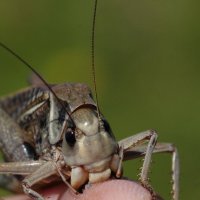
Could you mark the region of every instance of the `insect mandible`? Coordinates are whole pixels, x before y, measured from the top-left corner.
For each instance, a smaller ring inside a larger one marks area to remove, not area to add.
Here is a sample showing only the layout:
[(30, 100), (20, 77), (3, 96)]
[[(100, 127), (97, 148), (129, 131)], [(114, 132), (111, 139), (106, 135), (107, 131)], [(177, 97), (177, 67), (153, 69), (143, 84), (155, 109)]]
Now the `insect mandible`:
[[(50, 85), (27, 63), (23, 59), (2, 43), (0, 43), (1, 47), (7, 50), (35, 72), (39, 79), (39, 82), (33, 82), (32, 86), (13, 95), (0, 98), (0, 147), (7, 162), (0, 164), (1, 184), (12, 180), (11, 184), (6, 186), (11, 190), (16, 190), (21, 189), (29, 196), (34, 199), (43, 200), (44, 198), (36, 191), (37, 187), (44, 185), (48, 182), (62, 180), (75, 192), (81, 187), (88, 183), (95, 183), (107, 180), (114, 174), (116, 178), (122, 177), (122, 161), (140, 157), (144, 157), (142, 168), (139, 179), (141, 183), (145, 188), (149, 189), (153, 197), (154, 193), (148, 181), (148, 175), (152, 154), (157, 153), (168, 152), (172, 154), (172, 163), (173, 199), (178, 200), (179, 188), (179, 161), (176, 147), (169, 143), (157, 143), (157, 133), (152, 130), (145, 131), (117, 142), (107, 121), (99, 111), (98, 100), (96, 104), (93, 98), (91, 92), (87, 85), (80, 83), (67, 83), (56, 85)], [(94, 36), (95, 20), (97, 4), (96, 0), (95, 5), (93, 21), (92, 42), (92, 66), (94, 72)]]

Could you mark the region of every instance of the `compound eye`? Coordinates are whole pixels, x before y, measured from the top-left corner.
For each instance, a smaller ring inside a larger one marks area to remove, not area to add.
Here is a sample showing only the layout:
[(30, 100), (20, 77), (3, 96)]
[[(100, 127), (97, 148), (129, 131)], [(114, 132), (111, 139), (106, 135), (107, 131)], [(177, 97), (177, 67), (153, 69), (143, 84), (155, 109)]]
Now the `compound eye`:
[(102, 122), (103, 121), (105, 131), (109, 133), (111, 132), (111, 129), (109, 123), (105, 120), (103, 118)]
[(74, 130), (70, 129), (68, 129), (65, 134), (65, 139), (68, 145), (72, 147), (73, 147), (76, 141), (75, 132)]

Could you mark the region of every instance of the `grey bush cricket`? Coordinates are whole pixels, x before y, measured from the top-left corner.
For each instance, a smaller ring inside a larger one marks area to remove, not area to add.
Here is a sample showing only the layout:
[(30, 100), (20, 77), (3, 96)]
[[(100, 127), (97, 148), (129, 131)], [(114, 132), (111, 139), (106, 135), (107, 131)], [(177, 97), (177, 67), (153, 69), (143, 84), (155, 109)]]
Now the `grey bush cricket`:
[(29, 196), (34, 199), (42, 200), (44, 199), (36, 190), (40, 187), (49, 183), (62, 180), (75, 192), (88, 183), (90, 184), (104, 181), (112, 177), (120, 178), (122, 175), (122, 161), (133, 159), (140, 157), (144, 158), (139, 179), (140, 183), (152, 193), (152, 199), (156, 199), (156, 195), (149, 183), (148, 176), (151, 160), (152, 153), (168, 153), (172, 154), (172, 196), (174, 200), (178, 200), (179, 190), (179, 160), (176, 147), (169, 143), (157, 143), (157, 133), (152, 130), (145, 131), (117, 142), (108, 123), (99, 110), (96, 86), (94, 60), (94, 49), (95, 23), (97, 4), (97, 0), (95, 0), (92, 31), (92, 65), (96, 98), (97, 103), (93, 100), (91, 92), (87, 85), (80, 83), (65, 83), (57, 85), (50, 85), (23, 59), (1, 42), (0, 46), (15, 56), (35, 73), (37, 78), (32, 80), (32, 86), (14, 94), (0, 99), (0, 147), (2, 151), (6, 162), (0, 164), (0, 184), (13, 191), (23, 190)]

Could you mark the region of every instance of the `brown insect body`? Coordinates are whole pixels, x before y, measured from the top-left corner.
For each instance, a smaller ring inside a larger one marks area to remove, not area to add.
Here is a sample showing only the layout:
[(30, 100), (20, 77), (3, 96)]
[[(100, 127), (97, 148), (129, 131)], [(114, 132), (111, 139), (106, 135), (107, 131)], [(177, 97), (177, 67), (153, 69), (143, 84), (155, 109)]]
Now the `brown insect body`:
[[(120, 178), (122, 174), (122, 161), (140, 157), (144, 157), (143, 163), (139, 177), (140, 184), (151, 192), (153, 200), (157, 196), (149, 184), (148, 177), (152, 153), (168, 153), (172, 154), (172, 184), (173, 200), (178, 200), (179, 196), (179, 162), (178, 153), (176, 147), (169, 143), (157, 143), (157, 133), (152, 130), (145, 131), (116, 142), (115, 138), (107, 121), (99, 111), (97, 93), (96, 94), (97, 104), (93, 99), (90, 89), (85, 84), (79, 83), (69, 83), (54, 85), (49, 85), (27, 62), (0, 41), (0, 46), (5, 49), (17, 58), (35, 73), (40, 81), (33, 81), (34, 85), (17, 93), (0, 99), (0, 147), (4, 155), (6, 162), (0, 164), (0, 185), (14, 191), (21, 189), (33, 199), (43, 200), (44, 198), (34, 190), (47, 182), (51, 183), (60, 180), (64, 181), (74, 192), (81, 187), (88, 183), (95, 183), (107, 180), (113, 173), (115, 177)], [(97, 4), (97, 0), (95, 0), (92, 33), (92, 63), (94, 82), (96, 91), (94, 60), (94, 44), (95, 22)]]
[[(41, 195), (34, 191), (33, 188), (41, 187), (41, 184), (51, 183), (62, 179), (72, 190), (77, 189), (88, 183), (94, 183), (106, 180), (110, 178), (112, 171), (119, 179), (122, 169), (122, 161), (144, 156), (144, 160), (140, 177), (141, 184), (151, 191), (154, 198), (155, 194), (148, 182), (148, 175), (152, 153), (160, 153), (165, 152), (172, 153), (172, 163), (173, 199), (178, 200), (178, 187), (179, 169), (178, 154), (176, 148), (170, 143), (156, 143), (157, 139), (157, 133), (151, 130), (142, 132), (128, 138), (122, 140), (117, 143), (108, 123), (101, 114), (99, 119), (96, 105), (92, 97), (90, 89), (84, 84), (76, 83), (67, 83), (59, 85), (52, 85), (51, 88), (57, 96), (57, 98), (44, 86), (35, 86), (28, 88), (13, 95), (0, 99), (0, 147), (4, 154), (6, 163), (0, 163), (0, 175), (1, 173), (0, 184), (5, 187), (5, 182), (12, 181), (6, 187), (11, 190), (16, 191), (22, 186), (23, 191), (31, 197), (37, 199), (44, 199)], [(16, 177), (12, 175), (22, 175)], [(148, 145), (144, 144), (148, 141)], [(70, 183), (68, 182), (70, 177)]]
[[(18, 162), (30, 160), (53, 160), (52, 156), (56, 156), (54, 154), (59, 152), (62, 161), (73, 168), (72, 170), (76, 175), (77, 166), (84, 166), (84, 169), (78, 168), (78, 170), (82, 170), (84, 174), (84, 181), (79, 181), (72, 184), (73, 188), (78, 188), (90, 178), (90, 182), (95, 182), (99, 179), (94, 177), (95, 172), (103, 172), (105, 177), (100, 179), (106, 179), (110, 177), (111, 171), (108, 166), (112, 165), (112, 170), (117, 171), (117, 166), (113, 168), (112, 159), (113, 155), (118, 153), (118, 146), (112, 134), (110, 129), (108, 130), (108, 124), (104, 119), (100, 128), (96, 109), (96, 105), (92, 98), (90, 90), (85, 84), (74, 83), (74, 84), (67, 83), (64, 84), (52, 86), (52, 89), (60, 100), (65, 104), (68, 111), (67, 116), (62, 107), (45, 87), (33, 87), (25, 90), (15, 95), (4, 98), (0, 101), (1, 109), (3, 109), (8, 116), (6, 118), (11, 117), (10, 121), (14, 120), (18, 124), (15, 126), (19, 129), (17, 132), (17, 137), (21, 140), (15, 146), (20, 147), (19, 155), (9, 151), (10, 146), (6, 146), (3, 142), (7, 141), (8, 134), (0, 134), (0, 145), (5, 155), (6, 161)], [(97, 145), (97, 150), (92, 148), (92, 143)], [(105, 148), (100, 155), (98, 148)], [(72, 124), (68, 115), (69, 113), (74, 121)], [(73, 129), (74, 135), (67, 134)], [(4, 127), (5, 125), (3, 121), (0, 126)], [(90, 129), (87, 134), (87, 128), (91, 128)], [(68, 142), (63, 142), (63, 138), (67, 141)], [(21, 101), (22, 98), (26, 100)], [(75, 122), (75, 128), (73, 124)], [(104, 126), (106, 122), (106, 127)], [(16, 150), (14, 146), (14, 151)]]

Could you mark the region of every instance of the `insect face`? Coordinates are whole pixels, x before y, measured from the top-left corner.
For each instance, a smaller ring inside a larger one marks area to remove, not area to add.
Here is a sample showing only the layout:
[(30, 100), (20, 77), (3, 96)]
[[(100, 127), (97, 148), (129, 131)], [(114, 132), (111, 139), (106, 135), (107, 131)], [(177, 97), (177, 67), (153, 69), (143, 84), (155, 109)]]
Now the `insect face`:
[[(105, 130), (104, 126), (99, 127), (99, 122), (97, 114), (95, 110), (88, 108), (82, 108), (75, 111), (72, 115), (76, 127), (72, 128), (68, 128), (65, 134), (65, 138), (63, 141), (63, 151), (66, 157), (66, 163), (71, 166), (76, 165), (85, 165), (93, 163), (110, 156), (117, 151), (117, 144), (115, 140), (110, 133)], [(103, 150), (99, 155), (99, 149)]]
[[(105, 120), (100, 122), (96, 110), (89, 108), (81, 108), (72, 113), (72, 118), (74, 121), (75, 127), (69, 128), (68, 127), (65, 133), (62, 145), (62, 150), (66, 164), (72, 167), (72, 171), (77, 169), (85, 171), (84, 175), (88, 176), (89, 182), (99, 182), (98, 180), (102, 178), (101, 173), (104, 177), (103, 179), (106, 179), (110, 177), (112, 170), (116, 173), (117, 169), (117, 165), (113, 168), (113, 162), (116, 162), (116, 155), (114, 155), (118, 153), (118, 145), (111, 133), (111, 129), (108, 129), (108, 124)], [(99, 177), (93, 180), (98, 172)], [(117, 159), (119, 162), (119, 157)]]

